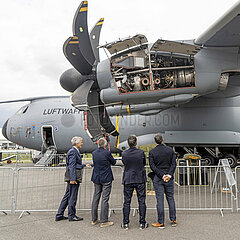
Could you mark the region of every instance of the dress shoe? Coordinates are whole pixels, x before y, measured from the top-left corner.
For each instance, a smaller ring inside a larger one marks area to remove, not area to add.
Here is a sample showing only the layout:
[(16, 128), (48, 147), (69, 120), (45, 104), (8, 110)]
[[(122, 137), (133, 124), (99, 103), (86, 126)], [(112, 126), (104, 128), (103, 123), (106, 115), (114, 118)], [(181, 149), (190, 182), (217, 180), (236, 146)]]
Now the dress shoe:
[(92, 221), (92, 225), (96, 225), (96, 224), (100, 223), (100, 220), (94, 220), (96, 221)]
[(83, 219), (83, 218), (75, 216), (75, 218), (74, 216), (71, 220), (70, 218), (69, 221), (82, 221)]
[(55, 221), (59, 221), (68, 219), (68, 217), (62, 216), (61, 217), (57, 217), (56, 216)]
[(112, 222), (108, 221), (108, 222), (101, 223), (100, 226), (101, 228), (106, 227), (108, 227), (114, 225), (114, 222)]
[(122, 222), (121, 226), (124, 230), (128, 230), (129, 228), (129, 224), (123, 224)]
[(149, 224), (147, 223), (143, 224), (140, 224), (139, 227), (140, 230), (144, 230), (144, 229), (148, 228)]
[(171, 225), (172, 227), (176, 227), (177, 226), (177, 222), (175, 221), (171, 221)]
[(152, 225), (153, 227), (157, 227), (161, 229), (164, 229), (165, 228), (164, 224), (160, 224), (158, 221), (157, 223), (153, 223)]

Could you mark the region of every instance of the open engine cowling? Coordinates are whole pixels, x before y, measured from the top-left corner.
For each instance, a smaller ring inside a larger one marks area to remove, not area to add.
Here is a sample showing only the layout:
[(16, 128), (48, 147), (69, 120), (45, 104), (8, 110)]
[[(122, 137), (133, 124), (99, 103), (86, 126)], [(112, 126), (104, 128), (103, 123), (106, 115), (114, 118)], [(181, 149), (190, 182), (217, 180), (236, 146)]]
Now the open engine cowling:
[[(221, 75), (221, 71), (220, 67), (214, 72), (203, 66), (208, 72), (203, 72), (201, 65), (209, 63), (203, 61), (205, 49), (190, 43), (177, 42), (162, 40), (158, 40), (152, 45), (148, 44), (145, 36), (141, 35), (136, 36), (101, 46), (110, 51), (111, 58), (99, 64), (97, 76), (98, 83), (102, 90), (100, 94), (101, 101), (107, 104), (115, 103), (130, 104), (139, 104), (161, 102), (167, 101), (169, 106), (177, 104), (176, 99), (179, 99), (179, 104), (190, 101), (195, 97), (204, 95), (219, 90), (224, 90), (228, 82), (228, 74)], [(208, 57), (208, 62), (212, 59)], [(178, 96), (173, 98), (170, 96)], [(172, 103), (169, 99), (173, 99)]]

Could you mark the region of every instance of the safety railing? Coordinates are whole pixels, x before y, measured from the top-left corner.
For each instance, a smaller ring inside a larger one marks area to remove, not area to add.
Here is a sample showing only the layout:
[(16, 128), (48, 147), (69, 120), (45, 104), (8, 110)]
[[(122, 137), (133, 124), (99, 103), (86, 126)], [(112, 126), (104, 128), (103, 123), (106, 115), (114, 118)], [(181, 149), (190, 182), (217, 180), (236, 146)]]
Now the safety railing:
[[(16, 167), (12, 168), (0, 167), (0, 212), (9, 213), (20, 212), (22, 215), (24, 212), (47, 211), (57, 211), (61, 200), (65, 192), (66, 186), (64, 179), (65, 167)], [(238, 212), (240, 204), (238, 194), (234, 195), (229, 185), (225, 174), (222, 167), (218, 168), (214, 166), (177, 166), (174, 177), (175, 195), (175, 201), (177, 210), (191, 211), (195, 210), (198, 211), (221, 210), (219, 211), (228, 210), (233, 211), (235, 205)], [(83, 175), (83, 180), (80, 186), (77, 207), (78, 210), (90, 210), (94, 189), (93, 183), (91, 182), (92, 168), (84, 168)], [(112, 167), (114, 178), (109, 205), (111, 210), (121, 210), (123, 202), (123, 193), (122, 180), (123, 168), (119, 166)], [(156, 209), (156, 198), (152, 182), (149, 178), (146, 184), (147, 192), (146, 202), (148, 210)], [(138, 208), (136, 194), (134, 194), (131, 207), (134, 211)], [(236, 167), (234, 173), (238, 185), (239, 184), (240, 168)], [(145, 167), (147, 173), (151, 171), (149, 167)], [(164, 206), (167, 208), (167, 201)]]
[[(92, 168), (84, 168), (83, 180), (80, 186), (80, 195), (78, 201), (78, 209), (81, 210), (91, 210), (92, 199), (94, 192), (94, 184), (91, 182)], [(122, 209), (123, 197), (123, 193), (121, 181), (122, 181), (122, 167), (118, 166), (113, 166), (112, 169), (114, 177), (114, 180), (112, 184), (111, 194), (110, 196), (109, 205), (111, 210), (118, 210)]]
[(15, 195), (16, 203), (15, 208), (15, 212), (21, 212), (46, 211), (56, 211), (63, 195), (65, 190), (64, 179), (63, 181), (65, 169), (64, 167), (23, 167), (18, 169), (17, 170), (17, 175)]
[[(202, 211), (219, 210), (223, 215), (223, 210), (229, 210), (233, 211), (234, 209), (235, 196), (232, 193), (223, 169), (221, 166), (218, 170), (216, 166), (177, 166), (176, 171), (174, 175), (174, 196), (177, 210)], [(156, 209), (156, 198), (152, 182), (149, 178), (146, 184), (147, 192), (147, 209)], [(137, 201), (134, 201), (135, 204), (132, 207), (132, 209), (137, 210)], [(151, 172), (150, 168), (146, 166), (146, 171), (147, 173)], [(168, 206), (165, 199), (164, 206)]]
[(7, 214), (7, 212), (12, 212), (14, 208), (15, 201), (13, 195), (14, 197), (14, 172), (13, 168), (4, 167), (0, 167), (0, 212)]
[[(237, 166), (235, 169), (235, 176), (237, 183), (237, 187), (240, 186), (240, 166)], [(237, 212), (240, 212), (240, 199), (239, 192), (238, 187), (236, 191), (237, 191), (236, 197), (237, 195), (236, 204), (236, 208)]]
[[(65, 192), (66, 187), (66, 183), (64, 183), (64, 179), (65, 167), (24, 167), (17, 170), (17, 178), (15, 198), (16, 199), (15, 212), (21, 212), (21, 216), (24, 212), (49, 211), (57, 211), (61, 200)], [(77, 205), (77, 210), (91, 210), (91, 204), (94, 191), (94, 186), (92, 182), (91, 183), (92, 168), (84, 168), (83, 173), (82, 182), (80, 185), (78, 200)], [(121, 208), (122, 204), (122, 192), (120, 183), (122, 175), (122, 167), (112, 167), (113, 172), (115, 180), (113, 184), (110, 200), (110, 206), (111, 210), (117, 210)]]

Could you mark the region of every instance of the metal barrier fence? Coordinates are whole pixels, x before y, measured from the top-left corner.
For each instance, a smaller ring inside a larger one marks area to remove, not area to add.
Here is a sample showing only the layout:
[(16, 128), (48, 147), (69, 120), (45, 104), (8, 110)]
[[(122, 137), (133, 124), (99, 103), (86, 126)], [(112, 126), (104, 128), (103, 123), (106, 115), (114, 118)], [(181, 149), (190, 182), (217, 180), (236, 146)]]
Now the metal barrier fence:
[(14, 189), (14, 173), (13, 168), (3, 167), (1, 167), (0, 170), (0, 212), (7, 214), (7, 212), (12, 212), (13, 207), (14, 203), (14, 197), (13, 199)]
[[(66, 189), (66, 183), (64, 183), (64, 177), (65, 167), (22, 167), (18, 168), (16, 164), (15, 168), (10, 168), (0, 167), (0, 212), (10, 213), (21, 212), (21, 216), (24, 212), (45, 211), (52, 211), (56, 212)], [(236, 202), (236, 209), (239, 210), (239, 200), (234, 198), (225, 175), (222, 167), (220, 167), (218, 172), (216, 166), (178, 166), (174, 175), (175, 189), (175, 200), (177, 210), (196, 210), (201, 211), (218, 210), (222, 212), (224, 210), (229, 210), (233, 211)], [(80, 186), (79, 195), (77, 206), (77, 210), (90, 210), (92, 198), (94, 190), (94, 186), (91, 180), (92, 168), (85, 168), (83, 172), (83, 180)], [(110, 200), (110, 210), (121, 210), (123, 202), (123, 188), (121, 182), (122, 178), (123, 168), (119, 166), (112, 167), (114, 178)], [(156, 199), (155, 194), (151, 180), (146, 183), (147, 189), (147, 209), (156, 209)], [(137, 208), (137, 199), (135, 193), (132, 202), (132, 208), (135, 212)], [(239, 183), (239, 166), (235, 170), (235, 177)], [(151, 171), (149, 167), (146, 168), (147, 173)], [(166, 202), (164, 206), (168, 206)]]
[[(231, 191), (226, 177), (223, 169), (224, 168), (220, 167), (217, 172), (217, 166), (177, 166), (176, 171), (174, 175), (175, 189), (174, 194), (176, 206), (176, 210), (199, 210), (201, 211), (218, 210), (222, 213), (223, 210), (234, 210), (234, 196)], [(155, 196), (147, 196), (147, 203), (148, 209), (156, 209), (151, 206), (157, 205), (156, 204)], [(154, 195), (153, 189), (152, 182), (147, 182), (147, 188), (150, 195)], [(150, 172), (149, 167), (147, 167), (147, 172)], [(165, 200), (165, 206), (167, 206), (167, 202)]]
[[(122, 175), (123, 171), (122, 167), (118, 166), (113, 166), (112, 169), (114, 177), (114, 180), (112, 184), (112, 188), (109, 202), (110, 210), (118, 210), (122, 209), (123, 199), (123, 190), (121, 182), (122, 182)], [(92, 196), (93, 198), (94, 188), (94, 184), (91, 182), (92, 168), (85, 168), (83, 181), (81, 184), (80, 196), (79, 200), (78, 209), (81, 210), (91, 210)]]
[[(237, 166), (235, 169), (235, 175), (237, 183), (237, 186), (240, 186), (240, 166)], [(236, 208), (237, 212), (239, 212), (240, 210), (240, 203), (239, 192), (238, 192), (237, 193)], [(238, 188), (237, 190), (238, 191)]]
[[(17, 181), (15, 191), (15, 195), (16, 203), (14, 211), (17, 212), (21, 212), (21, 216), (25, 212), (48, 211), (52, 211), (56, 212), (59, 206), (61, 200), (65, 192), (66, 187), (66, 183), (64, 183), (64, 179), (65, 167), (22, 167), (17, 170)], [(84, 168), (83, 173), (83, 180), (80, 185), (79, 194), (77, 205), (77, 210), (91, 210), (91, 204), (94, 191), (94, 186), (91, 180), (92, 168)], [(115, 180), (114, 180), (111, 194), (110, 203), (111, 210), (116, 210), (121, 208), (122, 204), (122, 191), (121, 187), (119, 188), (122, 175), (122, 167), (112, 167), (113, 172)]]

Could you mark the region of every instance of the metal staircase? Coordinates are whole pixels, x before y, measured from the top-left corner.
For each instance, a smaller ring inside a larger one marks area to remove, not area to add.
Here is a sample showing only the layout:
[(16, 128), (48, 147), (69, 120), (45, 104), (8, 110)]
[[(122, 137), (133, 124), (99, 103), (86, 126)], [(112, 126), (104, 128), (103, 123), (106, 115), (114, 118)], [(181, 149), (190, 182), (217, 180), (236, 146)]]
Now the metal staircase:
[(40, 159), (34, 166), (38, 166), (43, 167), (41, 166), (46, 166), (51, 163), (52, 163), (52, 162), (54, 158), (56, 153), (57, 153), (57, 150), (55, 146), (51, 146), (49, 147), (48, 147), (46, 151)]

